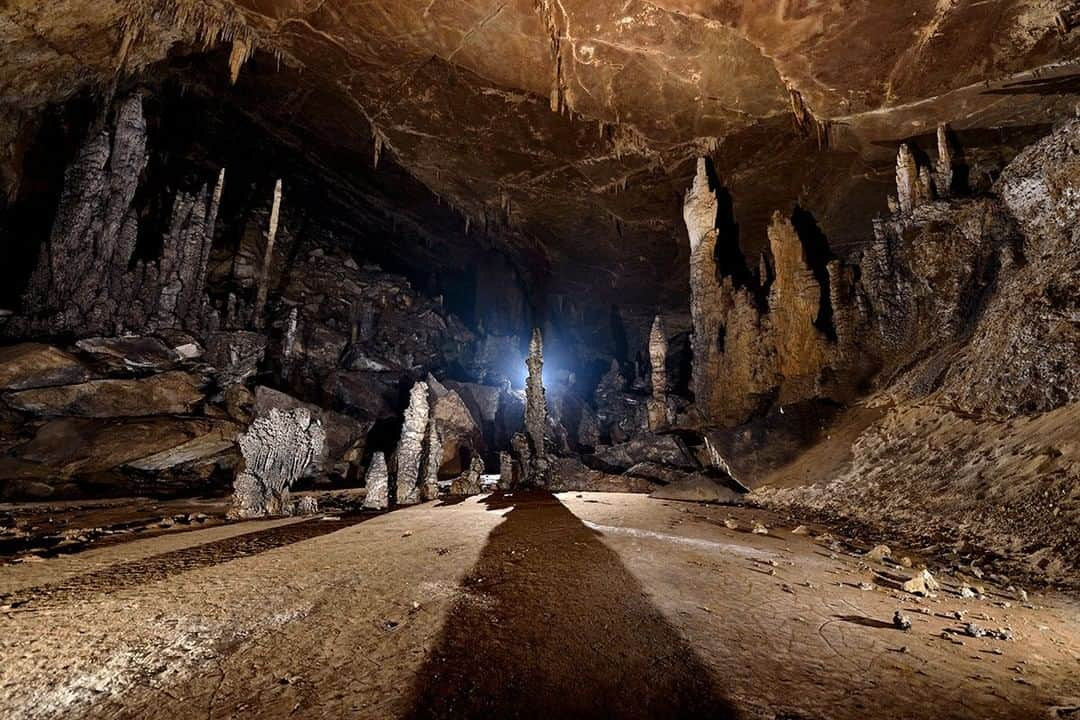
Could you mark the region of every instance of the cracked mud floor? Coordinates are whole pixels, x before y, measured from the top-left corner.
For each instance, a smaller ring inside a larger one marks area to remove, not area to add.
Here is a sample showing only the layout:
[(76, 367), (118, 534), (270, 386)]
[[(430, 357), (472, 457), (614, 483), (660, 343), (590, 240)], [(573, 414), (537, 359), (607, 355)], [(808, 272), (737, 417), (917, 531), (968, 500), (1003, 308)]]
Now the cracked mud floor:
[[(1080, 606), (1069, 596), (1033, 593), (1025, 603), (986, 583), (984, 598), (963, 598), (949, 576), (935, 598), (921, 599), (875, 584), (867, 562), (792, 529), (765, 512), (659, 501), (634, 494), (485, 495), (454, 503), (430, 503), (373, 517), (239, 523), (132, 541), (38, 562), (0, 567), (0, 709), (4, 718), (469, 718), (1033, 718), (1080, 717)], [(1013, 641), (963, 636), (965, 622), (1012, 630)], [(914, 623), (907, 633), (890, 624), (899, 609)], [(771, 527), (768, 536), (747, 532), (754, 519)]]

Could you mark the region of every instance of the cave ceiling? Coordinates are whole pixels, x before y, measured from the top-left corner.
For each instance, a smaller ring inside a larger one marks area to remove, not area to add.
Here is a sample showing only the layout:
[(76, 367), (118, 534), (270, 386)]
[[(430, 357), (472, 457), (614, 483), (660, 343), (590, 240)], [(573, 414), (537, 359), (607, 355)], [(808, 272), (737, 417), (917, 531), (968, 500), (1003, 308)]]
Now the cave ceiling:
[(63, 99), (88, 86), (107, 90), (117, 77), (131, 76), (176, 54), (216, 51), (225, 83), (237, 71), (236, 93), (248, 111), (286, 142), (309, 141), (348, 183), (343, 157), (375, 173), (375, 156), (404, 170), (460, 215), (474, 234), (503, 235), (506, 248), (523, 264), (542, 263), (553, 290), (627, 302), (679, 303), (687, 291), (687, 256), (680, 202), (699, 155), (711, 156), (718, 181), (730, 191), (744, 251), (753, 256), (764, 244), (764, 229), (773, 210), (802, 206), (811, 211), (837, 252), (848, 251), (869, 235), (869, 219), (885, 207), (897, 142), (931, 135), (938, 124), (948, 122), (971, 152), (1009, 154), (1030, 128), (1042, 128), (1074, 112), (1080, 91), (1080, 32), (1069, 27), (1080, 11), (1072, 0), (516, 0), (55, 0), (8, 0), (0, 10), (0, 97), (12, 113)]

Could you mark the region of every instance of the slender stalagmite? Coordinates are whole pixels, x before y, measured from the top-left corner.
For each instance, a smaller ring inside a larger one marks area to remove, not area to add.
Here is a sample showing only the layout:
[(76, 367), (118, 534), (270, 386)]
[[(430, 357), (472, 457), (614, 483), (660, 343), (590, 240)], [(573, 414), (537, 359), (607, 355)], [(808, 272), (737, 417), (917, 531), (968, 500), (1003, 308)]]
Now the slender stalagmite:
[(398, 505), (406, 505), (415, 504), (420, 501), (419, 475), (421, 466), (423, 443), (428, 424), (429, 409), (428, 396), (429, 389), (427, 382), (419, 381), (411, 389), (409, 406), (406, 410), (397, 455), (397, 478), (395, 496)]
[(526, 392), (525, 428), (531, 451), (530, 482), (537, 485), (543, 485), (546, 479), (547, 457), (544, 439), (547, 422), (546, 400), (542, 374), (543, 366), (543, 342), (540, 328), (534, 328), (529, 348), (529, 353), (527, 361), (528, 373)]
[(268, 295), (270, 276), (270, 271), (273, 259), (273, 252), (278, 228), (280, 213), (280, 206), (282, 195), (282, 180), (278, 179), (275, 186), (266, 243), (257, 292), (254, 321), (257, 327), (261, 327), (263, 322), (263, 316)]

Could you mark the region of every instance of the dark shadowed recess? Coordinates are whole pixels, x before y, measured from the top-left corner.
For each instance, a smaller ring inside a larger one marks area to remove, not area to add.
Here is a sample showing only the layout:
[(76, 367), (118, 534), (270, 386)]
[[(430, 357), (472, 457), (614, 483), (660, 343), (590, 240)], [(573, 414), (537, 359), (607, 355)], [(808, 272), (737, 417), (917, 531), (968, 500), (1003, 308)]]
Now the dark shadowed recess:
[(416, 677), (412, 707), (404, 716), (413, 720), (441, 718), (534, 718), (546, 720), (577, 718), (698, 719), (739, 717), (708, 668), (648, 599), (646, 593), (611, 549), (550, 493), (494, 494), (485, 501), (491, 510), (509, 510), (490, 535), (477, 563), (464, 582), (466, 592), (452, 609), (436, 647)]

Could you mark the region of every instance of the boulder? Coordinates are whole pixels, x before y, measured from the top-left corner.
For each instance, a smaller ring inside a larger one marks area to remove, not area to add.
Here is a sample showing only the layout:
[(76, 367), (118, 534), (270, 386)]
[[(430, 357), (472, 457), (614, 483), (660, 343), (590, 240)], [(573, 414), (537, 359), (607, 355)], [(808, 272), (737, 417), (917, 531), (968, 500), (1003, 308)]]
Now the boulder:
[(661, 435), (645, 433), (635, 437), (626, 442), (616, 445), (597, 448), (594, 458), (609, 469), (626, 470), (642, 462), (649, 462), (682, 469), (698, 469), (698, 464), (683, 441), (674, 435)]
[(317, 499), (308, 495), (300, 498), (295, 504), (292, 514), (299, 516), (312, 516), (319, 512)]
[(473, 456), (470, 461), (469, 468), (451, 483), (450, 494), (457, 496), (466, 496), (479, 494), (483, 492), (482, 479), (484, 468), (483, 462), (478, 456)]
[(95, 362), (112, 371), (140, 371), (161, 372), (174, 368), (183, 358), (181, 354), (156, 337), (142, 336), (126, 336), (122, 337), (97, 337), (84, 339), (77, 342), (76, 347)]
[(482, 423), (494, 423), (499, 412), (501, 388), (473, 383), (448, 381), (444, 383), (446, 388), (457, 392), (476, 419)]
[(655, 484), (646, 479), (623, 475), (616, 475), (587, 467), (575, 458), (551, 458), (551, 480), (547, 488), (553, 492), (585, 491), (602, 492), (648, 493), (655, 489)]
[(429, 375), (428, 382), (431, 397), (429, 402), (431, 417), (435, 420), (442, 442), (443, 457), (441, 467), (444, 472), (455, 473), (463, 473), (467, 469), (462, 466), (463, 458), (481, 454), (485, 448), (480, 427), (459, 394), (455, 391), (447, 388)]
[(339, 372), (334, 375), (331, 384), (333, 395), (340, 407), (351, 416), (366, 421), (374, 422), (398, 417), (398, 383), (401, 377), (398, 373), (357, 372)]
[(255, 395), (243, 385), (236, 384), (226, 388), (223, 394), (225, 409), (229, 417), (244, 424), (249, 424), (255, 415)]
[(0, 348), (0, 390), (20, 390), (85, 382), (93, 378), (94, 373), (73, 355), (50, 345), (35, 343), (21, 343), (21, 344)]
[(236, 446), (237, 438), (241, 430), (240, 426), (227, 422), (216, 422), (209, 431), (194, 438), (189, 441), (128, 463), (127, 466), (142, 471), (157, 472), (213, 457), (231, 450)]
[(711, 503), (732, 503), (739, 502), (743, 494), (726, 486), (717, 480), (699, 473), (694, 473), (652, 491), (650, 497), (669, 500), (687, 501)]
[[(40, 466), (53, 475), (68, 476), (102, 471), (134, 463), (177, 448), (208, 435), (221, 437), (236, 429), (232, 423), (201, 418), (150, 417), (152, 418), (105, 420), (86, 418), (62, 418), (49, 421), (40, 428), (33, 439), (15, 450), (15, 457), (22, 461)], [(160, 455), (155, 464), (165, 463)], [(209, 441), (205, 447), (213, 447)]]
[(256, 373), (266, 351), (267, 336), (249, 331), (213, 332), (207, 342), (205, 360), (214, 368), (217, 381), (221, 387), (228, 387), (235, 384), (242, 384)]
[(43, 416), (77, 416), (102, 418), (186, 414), (205, 399), (200, 389), (201, 379), (182, 371), (171, 371), (141, 379), (116, 379), (94, 380), (82, 383), (31, 389), (5, 394), (4, 399), (9, 406), (22, 412)]

